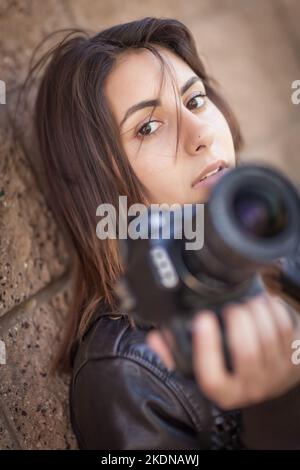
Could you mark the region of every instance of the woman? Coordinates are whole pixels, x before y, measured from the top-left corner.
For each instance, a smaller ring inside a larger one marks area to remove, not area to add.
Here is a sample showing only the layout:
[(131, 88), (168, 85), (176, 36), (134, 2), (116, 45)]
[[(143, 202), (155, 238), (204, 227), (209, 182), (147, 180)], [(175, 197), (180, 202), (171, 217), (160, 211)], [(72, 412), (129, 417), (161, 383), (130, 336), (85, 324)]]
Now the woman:
[[(174, 19), (146, 18), (111, 27), (91, 37), (81, 32), (71, 33), (42, 59), (38, 66), (50, 58), (39, 87), (35, 108), (35, 122), (39, 148), (45, 170), (45, 188), (52, 208), (67, 230), (74, 247), (75, 276), (74, 295), (64, 342), (56, 363), (56, 368), (72, 373), (70, 404), (72, 423), (80, 449), (192, 449), (215, 448), (299, 448), (299, 393), (300, 369), (291, 364), (291, 343), (299, 331), (283, 302), (267, 293), (246, 303), (231, 306), (224, 312), (232, 355), (237, 367), (234, 376), (227, 375), (222, 362), (219, 333), (212, 314), (204, 311), (195, 321), (193, 341), (196, 382), (188, 379), (175, 370), (172, 358), (152, 325), (138, 324), (118, 309), (118, 301), (114, 288), (122, 269), (117, 239), (98, 240), (96, 234), (96, 208), (102, 203), (118, 204), (119, 195), (126, 195), (129, 203), (182, 203), (206, 202), (217, 177), (209, 177), (197, 184), (193, 184), (198, 174), (207, 175), (209, 165), (215, 164), (214, 169), (235, 167), (243, 141), (238, 124), (230, 108), (218, 91), (216, 82), (208, 76), (198, 55), (193, 37), (185, 25)], [(202, 392), (213, 405), (212, 419)]]

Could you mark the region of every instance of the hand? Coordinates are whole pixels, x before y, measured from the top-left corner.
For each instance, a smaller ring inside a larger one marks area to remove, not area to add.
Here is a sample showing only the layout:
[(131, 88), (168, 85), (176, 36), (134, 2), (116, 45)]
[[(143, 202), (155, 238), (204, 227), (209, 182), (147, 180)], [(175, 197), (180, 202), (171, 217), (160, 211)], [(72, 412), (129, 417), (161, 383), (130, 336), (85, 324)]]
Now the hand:
[[(292, 342), (296, 339), (300, 339), (300, 322), (297, 314), (278, 298), (265, 293), (246, 302), (227, 305), (223, 310), (227, 333), (227, 338), (232, 357), (234, 368), (234, 373), (228, 372), (225, 366), (221, 342), (221, 334), (217, 320), (213, 312), (207, 311), (200, 311), (193, 319), (192, 330), (193, 367), (196, 380), (200, 387), (207, 397), (224, 409), (240, 408), (281, 396), (300, 382), (300, 365), (293, 364), (291, 359), (293, 351)], [(168, 368), (175, 368), (175, 363), (173, 357), (164, 340), (162, 334), (156, 330), (150, 332), (147, 336), (147, 342), (161, 357)], [(168, 330), (164, 332), (173, 340), (171, 333)]]

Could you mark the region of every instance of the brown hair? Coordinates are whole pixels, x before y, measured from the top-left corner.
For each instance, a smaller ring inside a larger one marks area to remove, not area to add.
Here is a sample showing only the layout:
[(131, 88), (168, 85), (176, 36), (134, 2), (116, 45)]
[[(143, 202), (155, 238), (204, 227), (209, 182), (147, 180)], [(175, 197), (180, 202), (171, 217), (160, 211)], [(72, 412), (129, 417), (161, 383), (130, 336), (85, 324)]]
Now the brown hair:
[(128, 50), (146, 48), (158, 58), (164, 71), (166, 65), (155, 44), (172, 51), (182, 58), (203, 81), (208, 96), (225, 116), (231, 130), (236, 152), (240, 151), (243, 142), (238, 123), (231, 109), (218, 90), (218, 83), (208, 75), (198, 54), (195, 42), (188, 28), (176, 19), (147, 17), (142, 19), (111, 27), (91, 36), (86, 31), (72, 30), (33, 67), (45, 66), (36, 99), (34, 112), (36, 133), (40, 155), (44, 166), (45, 180), (45, 192), (50, 206), (57, 217), (66, 228), (75, 250), (73, 298), (70, 305), (64, 340), (55, 362), (56, 369), (67, 372), (71, 370), (72, 345), (82, 337), (91, 318), (100, 302), (104, 301), (112, 312), (118, 309), (118, 300), (114, 291), (114, 285), (122, 270), (117, 241), (111, 239), (99, 240), (96, 235), (96, 209), (100, 203), (111, 203), (117, 209), (119, 194), (128, 196), (128, 205), (145, 200), (148, 196), (147, 191), (132, 170), (121, 143), (118, 127), (104, 94), (104, 83), (118, 57)]

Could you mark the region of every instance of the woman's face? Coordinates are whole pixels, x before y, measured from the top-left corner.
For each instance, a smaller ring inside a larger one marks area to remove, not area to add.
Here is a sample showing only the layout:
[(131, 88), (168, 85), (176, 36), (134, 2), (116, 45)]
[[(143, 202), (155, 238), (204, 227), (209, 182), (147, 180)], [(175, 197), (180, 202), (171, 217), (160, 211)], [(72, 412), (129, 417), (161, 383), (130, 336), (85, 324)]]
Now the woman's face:
[[(153, 100), (158, 97), (161, 77), (160, 62), (150, 51), (143, 49), (128, 52), (122, 55), (111, 72), (105, 87), (105, 93), (120, 129), (121, 139), (126, 153), (136, 175), (147, 188), (151, 195), (150, 203), (180, 203), (202, 203), (207, 201), (211, 189), (224, 172), (207, 178), (193, 187), (193, 183), (197, 176), (201, 177), (220, 166), (235, 167), (235, 154), (232, 136), (228, 124), (223, 115), (210, 99), (202, 96), (205, 92), (204, 84), (197, 78), (185, 86), (195, 73), (184, 61), (175, 54), (164, 48), (156, 46), (171, 67), (177, 89), (173, 91), (172, 80), (167, 72), (161, 93), (161, 104), (156, 107), (150, 120), (150, 115), (153, 110), (153, 104), (128, 113), (129, 109), (143, 101)], [(176, 100), (178, 109), (181, 108), (181, 125), (179, 129), (177, 158), (175, 157), (177, 129)], [(139, 145), (144, 134), (144, 141), (138, 153)]]

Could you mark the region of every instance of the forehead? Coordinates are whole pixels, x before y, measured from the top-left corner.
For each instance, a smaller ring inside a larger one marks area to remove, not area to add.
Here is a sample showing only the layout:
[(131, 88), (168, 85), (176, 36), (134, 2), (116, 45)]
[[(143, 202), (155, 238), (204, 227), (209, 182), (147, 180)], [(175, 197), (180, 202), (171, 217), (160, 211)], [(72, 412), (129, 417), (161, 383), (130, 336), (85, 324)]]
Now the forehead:
[[(151, 52), (145, 49), (139, 49), (137, 50), (131, 50), (121, 55), (114, 66), (106, 82), (105, 89), (105, 93), (114, 113), (119, 119), (126, 111), (128, 107), (143, 100), (155, 98), (158, 96), (161, 80), (161, 67), (159, 59)], [(192, 75), (192, 70), (180, 57), (168, 50), (159, 46), (155, 46), (159, 51), (169, 66), (173, 78), (178, 89)], [(166, 70), (165, 81), (161, 93), (170, 92), (174, 94), (171, 84), (171, 78), (169, 77), (168, 70)]]

